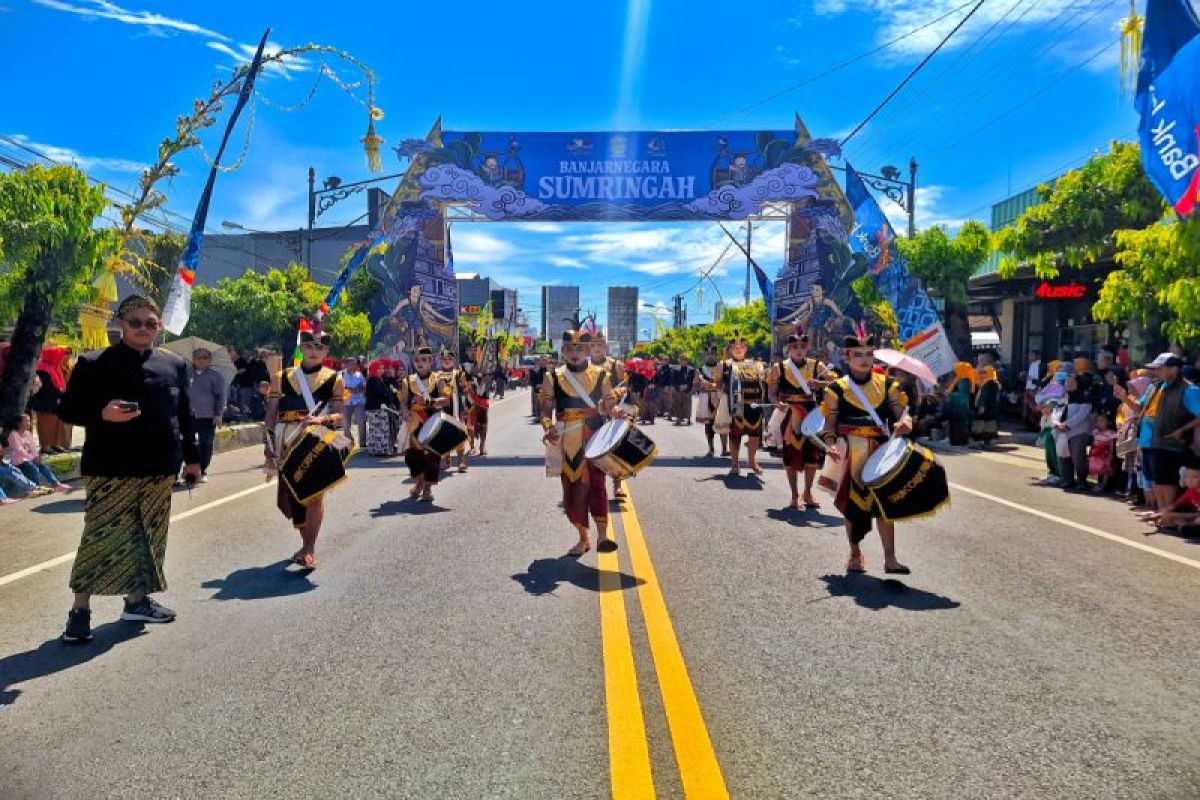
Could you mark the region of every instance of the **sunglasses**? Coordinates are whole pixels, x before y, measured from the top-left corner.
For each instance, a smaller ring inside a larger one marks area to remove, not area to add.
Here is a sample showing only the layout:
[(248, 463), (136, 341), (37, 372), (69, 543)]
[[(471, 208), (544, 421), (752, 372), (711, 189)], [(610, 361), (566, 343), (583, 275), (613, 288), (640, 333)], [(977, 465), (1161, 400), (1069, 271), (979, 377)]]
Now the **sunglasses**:
[(123, 318), (125, 324), (134, 330), (140, 330), (145, 329), (151, 331), (157, 330), (162, 326), (159, 320), (152, 318), (140, 319), (142, 318)]

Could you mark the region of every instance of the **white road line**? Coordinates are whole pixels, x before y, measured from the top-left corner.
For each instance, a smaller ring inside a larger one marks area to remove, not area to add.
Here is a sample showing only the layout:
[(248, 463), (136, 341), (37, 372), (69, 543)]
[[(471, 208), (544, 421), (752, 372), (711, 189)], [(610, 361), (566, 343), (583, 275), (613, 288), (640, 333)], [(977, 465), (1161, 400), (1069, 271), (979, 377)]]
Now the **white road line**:
[(1143, 543), (1095, 528), (1061, 517), (955, 483), (949, 483), (951, 488), (1034, 516), (1139, 550), (1200, 570), (1200, 561), (1192, 559), (1153, 547)]
[[(241, 498), (274, 485), (273, 482), (269, 483), (264, 483), (251, 487), (183, 512), (171, 518), (169, 522), (174, 523)], [(2, 586), (73, 560), (76, 552), (72, 551), (19, 571), (0, 577), (0, 586)]]

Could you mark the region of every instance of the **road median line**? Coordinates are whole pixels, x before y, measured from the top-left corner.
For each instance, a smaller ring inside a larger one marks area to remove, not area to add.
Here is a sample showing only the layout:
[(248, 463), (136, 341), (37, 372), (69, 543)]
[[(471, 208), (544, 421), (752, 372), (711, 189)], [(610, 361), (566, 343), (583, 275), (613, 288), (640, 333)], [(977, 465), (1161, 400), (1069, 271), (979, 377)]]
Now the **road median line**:
[(729, 798), (723, 777), (656, 574), (632, 499), (629, 495), (621, 504), (621, 519), (634, 574), (639, 581), (638, 595), (685, 796), (689, 798)]
[(613, 798), (655, 798), (655, 792), (644, 718), (639, 690), (617, 552), (598, 554), (602, 646), (605, 684), (611, 786)]

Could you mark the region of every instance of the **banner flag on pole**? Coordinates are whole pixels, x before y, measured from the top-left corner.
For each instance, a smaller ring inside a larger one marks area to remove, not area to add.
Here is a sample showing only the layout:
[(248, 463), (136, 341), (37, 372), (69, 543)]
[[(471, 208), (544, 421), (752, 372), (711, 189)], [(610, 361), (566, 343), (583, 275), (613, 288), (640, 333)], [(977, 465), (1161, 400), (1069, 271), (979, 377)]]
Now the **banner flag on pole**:
[(774, 320), (774, 283), (764, 272), (756, 262), (752, 261), (751, 264), (762, 296), (765, 302), (768, 315), (767, 320)]
[(846, 162), (846, 196), (854, 212), (855, 224), (849, 238), (850, 250), (866, 259), (867, 273), (873, 276), (879, 291), (894, 309), (899, 327), (898, 333), (905, 351), (924, 361), (939, 375), (952, 371), (956, 358), (941, 321), (939, 312), (918, 280), (907, 270), (906, 261), (900, 256), (894, 229), (858, 173)]
[(1137, 88), (1134, 104), (1140, 115), (1139, 135), (1143, 165), (1151, 181), (1180, 216), (1191, 215), (1200, 199), (1200, 83), (1200, 23), (1187, 0), (1148, 0)]
[(270, 30), (264, 33), (254, 57), (243, 80), (239, 95), (214, 158), (206, 184), (199, 200), (192, 224), (163, 312), (163, 323), (165, 329), (175, 335), (182, 333), (190, 317), (191, 291), (197, 269), (211, 197), (220, 162), (238, 118), (252, 93), (255, 79), (260, 69), (263, 54)]

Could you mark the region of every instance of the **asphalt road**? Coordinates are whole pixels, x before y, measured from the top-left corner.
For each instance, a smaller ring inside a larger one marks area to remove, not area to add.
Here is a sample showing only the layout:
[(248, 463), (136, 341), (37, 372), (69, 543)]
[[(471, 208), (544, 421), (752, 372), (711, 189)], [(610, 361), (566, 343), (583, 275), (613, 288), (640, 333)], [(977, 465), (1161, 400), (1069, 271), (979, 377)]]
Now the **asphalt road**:
[(660, 422), (647, 430), (662, 449), (658, 462), (631, 483), (632, 504), (613, 511), (621, 553), (562, 560), (574, 534), (556, 506), (558, 484), (543, 477), (538, 429), (528, 423), (526, 393), (496, 405), (488, 457), (442, 482), (432, 507), (408, 501), (402, 460), (356, 457), (351, 478), (331, 495), (317, 571), (307, 575), (285, 566), (298, 541), (262, 482), (255, 448), (219, 456), (211, 483), (176, 495), (164, 603), (180, 612), (176, 624), (144, 627), (118, 622), (119, 600), (96, 600), (93, 644), (71, 647), (57, 641), (70, 599), (65, 583), (82, 524), (80, 492), (0, 508), (0, 798), (221, 797), (597, 798), (607, 796), (791, 798), (1194, 798), (1200, 796), (1200, 624), (1200, 546), (1172, 536), (1143, 537), (1119, 502), (1029, 487), (1040, 473), (1034, 450), (942, 455), (955, 488), (951, 507), (934, 518), (899, 525), (899, 556), (914, 569), (903, 581), (885, 580), (877, 537), (866, 540), (868, 575), (846, 577), (843, 529), (827, 498), (821, 513), (787, 512), (787, 486), (774, 458), (764, 479), (726, 480), (724, 462), (704, 459), (701, 430)]

